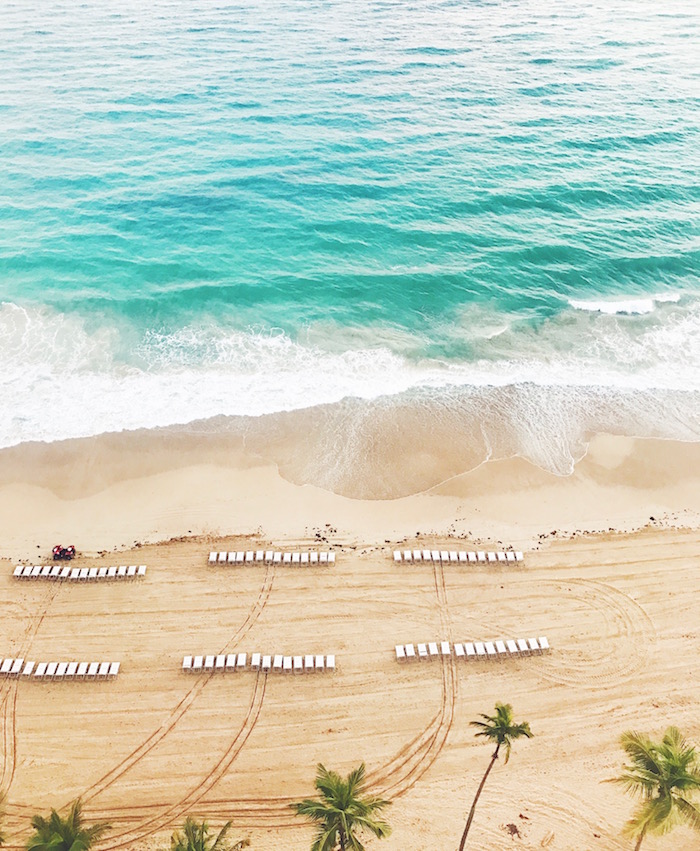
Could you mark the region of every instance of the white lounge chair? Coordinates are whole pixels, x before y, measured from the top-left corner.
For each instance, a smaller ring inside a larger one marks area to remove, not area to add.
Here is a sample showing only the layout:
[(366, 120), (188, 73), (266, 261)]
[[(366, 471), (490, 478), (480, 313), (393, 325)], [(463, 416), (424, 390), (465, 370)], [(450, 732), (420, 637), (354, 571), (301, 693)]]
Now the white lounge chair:
[(97, 676), (100, 678), (106, 678), (108, 674), (109, 670), (110, 662), (102, 662), (99, 666)]
[(450, 656), (451, 654), (450, 643), (446, 641), (442, 641), (440, 645), (440, 651), (442, 656)]
[(292, 560), (292, 554), (289, 552), (285, 552), (283, 555), (283, 563), (287, 564), (291, 564)]
[(108, 677), (110, 678), (114, 678), (118, 675), (120, 667), (120, 662), (113, 662), (109, 664)]
[(319, 553), (314, 551), (310, 553), (310, 562), (315, 564), (319, 562)]
[(43, 578), (48, 578), (50, 574), (51, 570), (51, 565), (47, 565), (42, 567), (40, 575)]
[(473, 642), (468, 642), (464, 644), (465, 653), (467, 660), (471, 660), (475, 657), (476, 653)]
[(108, 575), (108, 568), (106, 567), (102, 567), (98, 569), (98, 579), (106, 579)]
[(259, 670), (261, 665), (261, 653), (253, 653), (251, 659), (251, 670)]
[(540, 648), (536, 638), (529, 638), (527, 640), (530, 652), (540, 654)]
[(17, 578), (21, 577), (22, 573), (23, 573), (24, 567), (23, 565), (17, 565), (14, 569), (13, 573), (13, 577)]
[(426, 644), (420, 642), (417, 646), (419, 661), (428, 661), (428, 653), (427, 649)]
[(129, 566), (128, 567), (127, 574), (127, 578), (131, 579), (135, 578), (137, 571), (137, 566), (135, 565), (131, 565)]
[(412, 561), (412, 551), (410, 550), (405, 550), (403, 554), (404, 556), (404, 560), (410, 562)]
[(263, 561), (264, 559), (264, 551), (260, 550), (256, 552), (256, 561)]
[(436, 550), (432, 551), (431, 550), (432, 561), (435, 562), (439, 562), (440, 560), (440, 551)]
[(95, 567), (91, 568), (89, 568), (88, 573), (88, 580), (96, 580), (98, 576), (98, 569)]
[(68, 667), (68, 662), (62, 662), (58, 664), (56, 671), (55, 676), (62, 679), (64, 678)]
[(215, 662), (215, 655), (206, 655), (204, 661), (204, 667), (203, 665), (205, 671), (213, 671)]
[(274, 553), (273, 562), (276, 563), (281, 563), (282, 559), (282, 553), (280, 552), (276, 552)]
[(0, 675), (6, 676), (9, 675), (14, 659), (5, 659), (2, 661), (2, 665), (0, 665)]
[(235, 672), (236, 664), (236, 653), (227, 654), (225, 668), (227, 672)]
[(265, 561), (268, 562), (272, 562), (274, 556), (274, 552), (272, 551), (266, 551), (265, 556)]
[(225, 654), (219, 654), (216, 656), (215, 667), (216, 672), (224, 672), (226, 662), (226, 658)]
[(476, 656), (478, 660), (482, 660), (486, 658), (486, 651), (483, 642), (475, 642), (474, 647), (476, 652)]
[(497, 552), (497, 558), (499, 562), (505, 562), (507, 559), (506, 554), (507, 553), (501, 551)]
[(305, 552), (301, 554), (301, 563), (307, 565), (309, 562), (309, 553)]
[(541, 636), (538, 640), (540, 646), (541, 652), (545, 652), (550, 650), (550, 646), (547, 637)]
[(42, 662), (37, 665), (34, 673), (34, 677), (39, 679), (44, 677), (46, 672), (47, 667), (47, 663)]
[(264, 655), (262, 658), (261, 668), (263, 672), (269, 672), (272, 666), (272, 659), (271, 655)]
[(30, 578), (32, 579), (36, 579), (41, 575), (42, 567), (41, 565), (37, 565), (32, 567), (32, 569)]
[(139, 564), (137, 573), (138, 577), (143, 577), (146, 575), (146, 571), (147, 569), (146, 565), (140, 565)]
[(406, 660), (405, 650), (403, 645), (395, 645), (396, 660), (400, 662)]
[(236, 563), (243, 563), (245, 559), (245, 552), (243, 551), (237, 551), (236, 554)]
[(203, 656), (194, 656), (192, 664), (192, 670), (198, 672), (203, 669)]
[(292, 563), (295, 564), (299, 564), (300, 562), (300, 553), (296, 552), (292, 554)]
[(22, 677), (31, 677), (35, 667), (35, 661), (27, 661), (21, 674)]
[(328, 553), (326, 552), (321, 552), (319, 555), (319, 559), (320, 563), (328, 564)]
[(437, 643), (431, 641), (428, 645), (429, 655), (431, 660), (436, 659), (439, 655)]
[(293, 663), (293, 670), (295, 674), (303, 673), (303, 656), (294, 656)]
[(236, 552), (234, 551), (229, 551), (227, 557), (227, 563), (231, 564), (236, 562)]
[(515, 557), (516, 561), (523, 561), (523, 554), (520, 550), (515, 552)]
[(414, 661), (416, 657), (414, 646), (413, 644), (406, 644), (405, 647), (405, 655), (407, 661)]
[(273, 667), (273, 671), (277, 672), (281, 672), (283, 667), (283, 655), (281, 654), (274, 655)]
[(67, 667), (65, 678), (67, 679), (71, 679), (75, 678), (78, 666), (78, 662), (70, 662)]
[(26, 579), (31, 578), (31, 575), (33, 570), (33, 566), (29, 565), (28, 565), (23, 568), (22, 578)]
[(498, 652), (499, 659), (504, 657), (508, 655), (508, 651), (505, 644), (502, 640), (497, 640), (495, 643), (497, 654)]
[(459, 558), (457, 551), (450, 551), (449, 554), (449, 558), (450, 562), (457, 562)]
[(58, 667), (58, 662), (50, 662), (47, 666), (44, 674), (45, 678), (53, 678), (55, 674)]
[(218, 562), (223, 563), (227, 561), (228, 553), (225, 551), (220, 551), (218, 554)]
[(477, 561), (480, 562), (486, 562), (487, 558), (486, 556), (486, 552), (482, 551), (477, 551)]
[(96, 662), (91, 662), (88, 668), (86, 675), (87, 678), (95, 678), (99, 670), (100, 663)]
[(459, 562), (464, 563), (468, 561), (468, 556), (466, 551), (459, 551), (458, 556)]
[(82, 662), (78, 664), (76, 672), (76, 679), (84, 679), (87, 673), (89, 667), (87, 662)]
[(217, 552), (210, 552), (209, 557), (209, 563), (215, 563), (217, 560)]
[(326, 655), (326, 671), (334, 672), (336, 668), (335, 655)]
[(336, 553), (332, 551), (328, 553), (328, 555), (327, 560), (329, 564), (334, 564), (336, 561)]
[(447, 551), (440, 551), (440, 561), (445, 562), (449, 561), (449, 552)]
[(246, 551), (246, 562), (250, 562), (254, 561), (254, 551)]
[(508, 562), (512, 562), (516, 560), (515, 555), (515, 553), (511, 551), (507, 551), (509, 552), (506, 552), (506, 558)]
[(484, 645), (487, 655), (488, 659), (493, 659), (497, 658), (497, 652), (495, 647), (492, 642), (485, 642)]
[(516, 639), (520, 655), (529, 655), (529, 648), (526, 639)]
[(237, 666), (237, 669), (245, 669), (247, 664), (247, 654), (244, 652), (239, 652), (238, 654), (236, 666)]
[(118, 567), (118, 571), (117, 574), (119, 579), (122, 579), (126, 578), (127, 574), (127, 566), (123, 565), (122, 565)]
[(71, 568), (66, 566), (66, 567), (61, 568), (60, 577), (58, 577), (62, 580), (66, 579), (70, 576), (71, 572)]
[(432, 552), (429, 550), (424, 549), (423, 552), (423, 560), (426, 561), (432, 561)]
[(416, 561), (421, 561), (422, 559), (422, 551), (418, 549), (414, 550), (413, 551), (413, 560)]
[(309, 673), (314, 671), (314, 656), (311, 654), (306, 654), (304, 660), (304, 666), (305, 672)]
[(316, 655), (315, 660), (315, 667), (316, 671), (324, 671), (324, 655)]
[(22, 669), (24, 662), (24, 658), (18, 658), (20, 659), (15, 659), (13, 663), (9, 673), (11, 677), (18, 677)]
[(497, 561), (497, 557), (495, 552), (488, 552), (487, 554), (488, 560), (490, 563), (495, 562)]
[(515, 641), (511, 639), (512, 640), (506, 640), (506, 645), (508, 650), (510, 654), (515, 656), (519, 655), (518, 647)]
[(283, 665), (283, 669), (284, 673), (291, 673), (293, 666), (293, 660), (291, 656), (284, 656)]
[(461, 659), (465, 658), (465, 653), (464, 648), (462, 643), (455, 643), (454, 647), (455, 653), (456, 658)]

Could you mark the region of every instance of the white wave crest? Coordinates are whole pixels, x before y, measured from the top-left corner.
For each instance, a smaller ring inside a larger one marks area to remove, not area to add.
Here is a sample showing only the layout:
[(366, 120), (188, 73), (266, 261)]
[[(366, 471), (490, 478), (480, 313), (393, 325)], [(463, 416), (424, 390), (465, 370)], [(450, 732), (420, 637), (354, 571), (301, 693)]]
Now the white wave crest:
[(569, 305), (576, 309), (607, 314), (645, 314), (653, 312), (658, 304), (668, 302), (675, 303), (680, 300), (680, 293), (664, 293), (641, 298), (601, 300), (583, 300), (569, 299)]

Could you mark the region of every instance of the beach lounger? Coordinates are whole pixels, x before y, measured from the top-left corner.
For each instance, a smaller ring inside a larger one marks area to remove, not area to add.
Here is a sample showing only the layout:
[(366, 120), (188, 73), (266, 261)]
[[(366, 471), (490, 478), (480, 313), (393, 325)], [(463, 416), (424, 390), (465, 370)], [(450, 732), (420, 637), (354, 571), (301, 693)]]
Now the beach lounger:
[(433, 562), (439, 562), (440, 560), (440, 552), (437, 550), (433, 551), (431, 551), (431, 558)]
[(215, 662), (215, 655), (206, 655), (204, 661), (203, 667), (205, 671), (213, 671)]
[(64, 679), (68, 666), (68, 662), (62, 662), (58, 664), (54, 677)]
[(293, 670), (294, 674), (303, 673), (303, 656), (294, 656), (293, 661)]
[(334, 672), (336, 668), (335, 655), (326, 655), (326, 671)]
[(245, 558), (246, 562), (250, 562), (254, 561), (254, 551), (246, 551), (246, 556)]
[(477, 551), (477, 558), (478, 562), (484, 562), (487, 560), (485, 551)]
[(538, 641), (542, 652), (549, 651), (550, 647), (547, 637), (541, 636), (543, 637), (539, 637)]
[(66, 566), (66, 567), (61, 568), (60, 577), (58, 577), (62, 580), (63, 580), (67, 579), (70, 575), (71, 571), (71, 568)]
[(256, 551), (255, 558), (256, 561), (263, 561), (264, 559), (264, 551), (260, 550)]
[(413, 561), (421, 561), (422, 559), (422, 551), (417, 549), (413, 550), (412, 554), (413, 558)]
[(495, 562), (497, 561), (497, 557), (495, 552), (488, 552), (487, 556), (489, 562)]
[(51, 662), (47, 665), (44, 677), (47, 678), (53, 678), (55, 674), (58, 667), (58, 662)]
[(488, 659), (495, 659), (497, 656), (497, 652), (495, 647), (492, 642), (485, 642), (484, 645)]
[(336, 553), (332, 551), (328, 553), (327, 560), (329, 564), (334, 564), (336, 561)]
[(406, 660), (405, 650), (403, 645), (395, 645), (396, 660), (400, 662)]
[(507, 561), (512, 562), (516, 560), (515, 557), (515, 553), (511, 551), (506, 552), (506, 557)]
[(6, 676), (9, 675), (14, 659), (4, 659), (0, 668), (0, 675)]
[(423, 560), (426, 561), (432, 561), (432, 552), (429, 550), (424, 549), (423, 552)]
[(502, 640), (496, 640), (495, 644), (499, 659), (505, 658), (508, 654), (508, 651), (505, 644)]
[(78, 577), (77, 577), (79, 581), (87, 581), (89, 571), (88, 568), (80, 568), (78, 571)]
[(467, 555), (468, 555), (468, 560), (471, 564), (477, 561), (477, 553), (474, 551), (469, 551)]
[(306, 654), (304, 660), (304, 664), (305, 672), (314, 672), (314, 656), (310, 654)]
[(99, 670), (100, 663), (96, 662), (91, 662), (89, 665), (85, 676), (92, 679), (96, 678), (97, 674)]
[(449, 558), (450, 562), (457, 562), (458, 560), (458, 555), (457, 551), (450, 551), (449, 554)]
[(127, 574), (127, 567), (124, 565), (122, 565), (118, 567), (117, 575), (119, 579), (123, 579), (126, 578)]
[(525, 639), (516, 639), (520, 655), (529, 655), (529, 650), (527, 642)]
[(262, 658), (262, 662), (261, 667), (262, 671), (266, 673), (269, 672), (272, 666), (272, 659), (271, 655), (264, 655)]
[(88, 669), (88, 663), (82, 662), (78, 664), (76, 672), (76, 679), (84, 679), (87, 673)]
[(215, 666), (215, 670), (218, 672), (224, 672), (226, 663), (226, 654), (218, 654), (216, 657)]
[(221, 563), (227, 562), (226, 561), (228, 557), (228, 553), (224, 551), (220, 551), (218, 555), (218, 561)]
[(23, 565), (18, 565), (14, 568), (13, 575), (15, 578), (19, 578), (22, 574), (24, 567)]
[(118, 675), (120, 667), (120, 662), (113, 662), (109, 664), (108, 677), (110, 678), (114, 678)]
[(236, 654), (235, 653), (231, 654), (227, 654), (226, 658), (225, 667), (226, 672), (235, 672), (236, 664)]
[(40, 574), (41, 578), (48, 578), (51, 572), (51, 565), (47, 565), (42, 567)]
[(272, 551), (266, 551), (265, 556), (265, 561), (268, 562), (272, 562), (274, 556), (274, 552)]
[(209, 557), (209, 563), (215, 563), (217, 560), (217, 552), (210, 552)]
[(283, 669), (284, 673), (291, 673), (293, 666), (293, 661), (291, 656), (285, 656), (283, 662)]
[(70, 574), (69, 578), (71, 581), (75, 581), (79, 580), (80, 576), (80, 569), (78, 568), (74, 568), (70, 569)]
[(201, 671), (203, 667), (203, 656), (194, 656), (192, 664), (192, 671)]
[(476, 657), (476, 652), (473, 643), (468, 642), (464, 644), (466, 660), (471, 660)]
[(417, 646), (418, 652), (418, 656), (420, 661), (428, 661), (428, 653), (427, 649), (426, 644), (419, 643)]
[(459, 551), (458, 556), (459, 561), (462, 562), (467, 562), (468, 558), (467, 552), (465, 551)]
[(520, 550), (515, 552), (515, 557), (516, 561), (523, 561), (523, 554)]
[(449, 560), (449, 553), (446, 551), (440, 551), (440, 555), (439, 553), (441, 563), (442, 562), (445, 562)]
[(540, 648), (536, 638), (529, 638), (527, 640), (530, 652), (540, 654)]
[(108, 674), (109, 670), (109, 661), (100, 663), (98, 668), (97, 677), (102, 678), (106, 678)]
[(239, 652), (238, 654), (237, 661), (236, 666), (237, 664), (237, 669), (245, 669), (247, 665), (247, 654), (244, 652)]
[(37, 579), (40, 575), (42, 570), (42, 566), (41, 565), (37, 565), (32, 567), (32, 570), (30, 576), (31, 579)]
[(236, 562), (236, 555), (237, 555), (235, 551), (229, 551), (227, 557), (227, 563), (231, 564)]
[(28, 565), (23, 568), (22, 578), (27, 579), (27, 578), (31, 578), (31, 575), (33, 570), (33, 566), (29, 565)]
[(21, 674), (22, 677), (31, 677), (35, 667), (35, 661), (27, 661)]
[(301, 554), (301, 563), (304, 564), (308, 564), (309, 562), (309, 553), (305, 552)]
[(108, 568), (106, 567), (102, 567), (98, 569), (98, 579), (106, 579), (108, 574)]
[(440, 651), (442, 656), (450, 656), (451, 654), (450, 643), (446, 641), (442, 641), (440, 645)]
[(328, 562), (328, 553), (326, 552), (321, 552), (319, 555), (320, 564), (321, 563), (327, 564)]
[(511, 639), (512, 640), (506, 640), (506, 645), (508, 650), (510, 654), (515, 656), (519, 655), (518, 647), (515, 641)]
[(497, 552), (497, 558), (499, 562), (504, 562), (507, 560), (506, 553), (504, 552), (499, 552), (501, 551)]
[(36, 667), (34, 674), (34, 678), (43, 678), (46, 672), (47, 667), (47, 663), (39, 663)]
[(300, 553), (293, 553), (292, 556), (292, 563), (295, 564), (299, 564), (300, 562)]
[(318, 563), (319, 561), (319, 556), (318, 552), (315, 552), (315, 551), (310, 553), (310, 562), (313, 563)]
[(316, 655), (315, 660), (315, 667), (316, 671), (324, 671), (324, 655)]
[(280, 563), (282, 560), (282, 553), (280, 552), (275, 552), (274, 555), (273, 559), (274, 563)]
[(98, 569), (95, 567), (89, 569), (88, 574), (88, 579), (91, 580), (96, 580), (98, 576)]
[(285, 552), (283, 555), (283, 563), (288, 564), (290, 564), (292, 560), (292, 554), (289, 552)]
[(404, 560), (410, 562), (412, 561), (412, 551), (410, 550), (405, 550), (403, 554), (404, 556)]
[(136, 576), (137, 570), (137, 566), (135, 565), (130, 565), (128, 568), (127, 574), (127, 578), (132, 579)]
[(439, 653), (437, 643), (431, 641), (428, 645), (429, 657), (431, 661), (439, 656)]
[(65, 679), (71, 679), (75, 678), (78, 666), (78, 662), (70, 662), (67, 667), (65, 675)]
[(138, 577), (143, 577), (146, 575), (146, 571), (147, 569), (146, 565), (139, 565), (138, 568), (137, 573)]
[(110, 566), (107, 570), (107, 578), (110, 579), (115, 579), (117, 576), (117, 570), (116, 566)]
[(245, 552), (243, 551), (237, 551), (236, 554), (236, 563), (243, 563), (245, 559)]
[(475, 642), (474, 647), (476, 652), (476, 656), (478, 660), (482, 660), (486, 658), (486, 651), (483, 642)]
[(22, 669), (24, 662), (24, 658), (18, 658), (20, 659), (15, 659), (10, 670), (9, 675), (12, 677), (18, 677)]
[(283, 656), (280, 654), (276, 654), (274, 657), (273, 666), (273, 670), (276, 672), (281, 672), (283, 665)]
[(253, 653), (251, 659), (251, 670), (259, 670), (261, 665), (261, 653)]
[(464, 658), (465, 654), (464, 648), (462, 643), (455, 643), (454, 647), (455, 653), (455, 657), (459, 659)]

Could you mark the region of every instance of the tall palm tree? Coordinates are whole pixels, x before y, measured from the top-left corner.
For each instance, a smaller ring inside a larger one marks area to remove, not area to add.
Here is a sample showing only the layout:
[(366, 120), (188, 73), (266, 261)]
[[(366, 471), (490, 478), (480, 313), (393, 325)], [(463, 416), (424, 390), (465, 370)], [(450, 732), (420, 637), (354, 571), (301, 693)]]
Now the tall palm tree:
[(249, 840), (242, 840), (232, 845), (224, 845), (225, 838), (231, 825), (230, 821), (225, 824), (215, 838), (210, 835), (209, 827), (206, 821), (199, 823), (193, 818), (188, 815), (181, 831), (174, 832), (171, 839), (171, 851), (237, 851), (249, 845)]
[(98, 840), (110, 829), (110, 824), (100, 823), (88, 826), (83, 822), (81, 802), (79, 798), (72, 805), (68, 815), (64, 820), (53, 808), (48, 819), (36, 814), (31, 820), (31, 824), (34, 830), (34, 834), (27, 843), (27, 851), (89, 851)]
[(487, 738), (490, 743), (496, 745), (488, 766), (475, 795), (460, 842), (459, 851), (463, 851), (470, 828), (474, 817), (476, 806), (487, 779), (499, 755), (502, 746), (505, 751), (504, 765), (509, 761), (512, 745), (515, 740), (522, 737), (532, 738), (533, 734), (527, 722), (515, 724), (513, 720), (513, 713), (511, 704), (495, 703), (496, 714), (492, 716), (481, 714), (483, 720), (469, 722), (473, 726), (479, 728), (475, 736)]
[(379, 838), (386, 838), (391, 832), (390, 826), (378, 816), (381, 810), (390, 805), (390, 801), (365, 796), (365, 766), (363, 762), (345, 778), (319, 764), (315, 781), (315, 786), (319, 793), (319, 800), (307, 799), (291, 805), (297, 814), (308, 818), (319, 827), (310, 851), (333, 851), (338, 847), (343, 851), (365, 851), (355, 832), (367, 831)]
[(700, 788), (700, 763), (695, 749), (682, 735), (676, 727), (668, 727), (660, 743), (653, 742), (646, 734), (629, 731), (622, 734), (620, 742), (631, 763), (624, 766), (623, 774), (608, 781), (621, 785), (628, 794), (640, 797), (641, 802), (625, 826), (625, 833), (637, 838), (635, 851), (639, 850), (646, 834), (666, 834), (680, 823), (700, 831), (700, 810), (697, 805), (689, 800), (689, 795)]

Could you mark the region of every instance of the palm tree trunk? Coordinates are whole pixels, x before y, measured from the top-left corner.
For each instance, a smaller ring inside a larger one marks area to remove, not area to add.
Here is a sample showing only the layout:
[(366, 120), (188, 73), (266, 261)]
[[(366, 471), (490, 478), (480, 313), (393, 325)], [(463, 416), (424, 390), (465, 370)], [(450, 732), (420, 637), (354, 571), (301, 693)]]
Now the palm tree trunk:
[(500, 745), (499, 744), (493, 754), (490, 762), (479, 786), (472, 804), (461, 840), (459, 847), (459, 851), (463, 851), (471, 824), (473, 820), (477, 803), (486, 781), (493, 766), (498, 756)]
[(345, 834), (342, 828), (339, 831), (339, 842), (341, 851), (346, 851), (346, 839)]
[(639, 849), (640, 849), (646, 832), (646, 828), (644, 828), (640, 834), (636, 844), (635, 847), (635, 851), (639, 851)]

